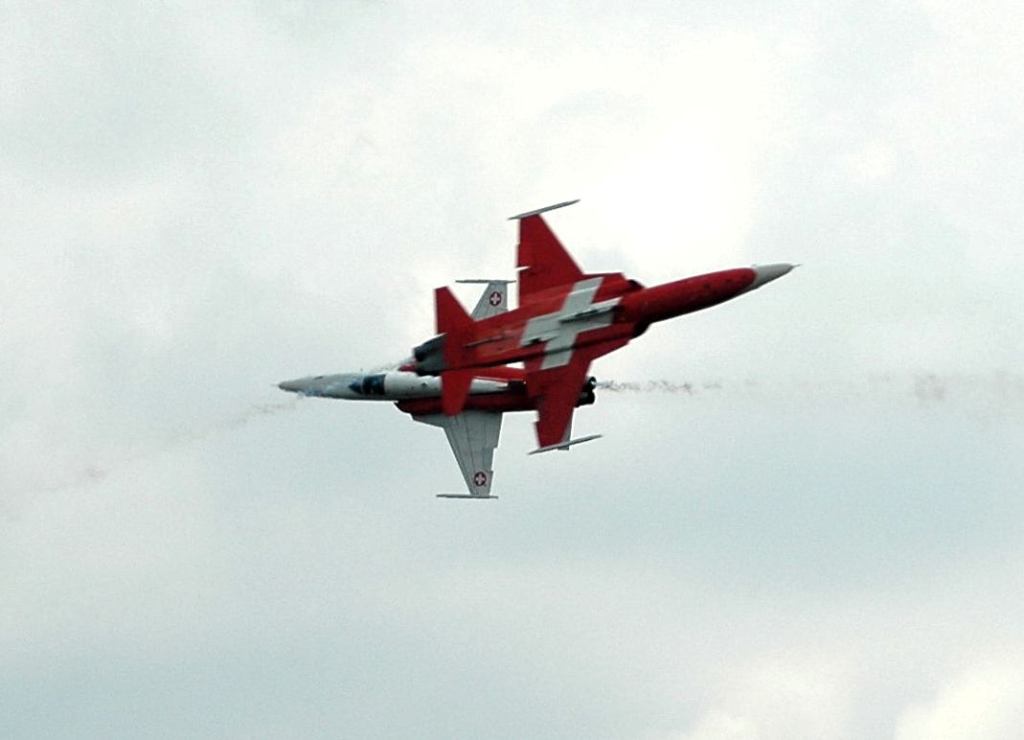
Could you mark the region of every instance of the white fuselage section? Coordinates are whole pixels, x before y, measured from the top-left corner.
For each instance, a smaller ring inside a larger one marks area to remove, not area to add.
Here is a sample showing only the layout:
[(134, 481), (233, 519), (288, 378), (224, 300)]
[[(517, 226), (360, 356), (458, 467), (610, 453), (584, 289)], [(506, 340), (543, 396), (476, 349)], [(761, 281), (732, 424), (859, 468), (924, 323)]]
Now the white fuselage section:
[[(436, 376), (419, 376), (412, 372), (395, 370), (381, 373), (346, 373), (308, 377), (280, 383), (279, 388), (306, 396), (326, 397), (353, 400), (372, 400), (395, 401), (410, 399), (441, 397), (441, 379)], [(477, 378), (472, 381), (470, 394), (501, 393), (509, 388), (506, 381)]]

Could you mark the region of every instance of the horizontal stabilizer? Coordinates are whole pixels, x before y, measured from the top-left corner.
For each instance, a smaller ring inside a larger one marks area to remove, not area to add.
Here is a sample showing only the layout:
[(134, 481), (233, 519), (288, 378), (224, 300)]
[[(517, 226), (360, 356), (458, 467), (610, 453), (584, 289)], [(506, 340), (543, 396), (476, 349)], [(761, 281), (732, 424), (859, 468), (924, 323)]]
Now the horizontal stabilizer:
[(530, 455), (543, 453), (554, 450), (567, 450), (572, 446), (603, 437), (599, 434), (595, 434), (539, 448), (528, 453)]
[(574, 200), (567, 201), (544, 207), (523, 213), (508, 218), (508, 220), (519, 220), (534, 216), (550, 211), (575, 204), (579, 202), (579, 198)]

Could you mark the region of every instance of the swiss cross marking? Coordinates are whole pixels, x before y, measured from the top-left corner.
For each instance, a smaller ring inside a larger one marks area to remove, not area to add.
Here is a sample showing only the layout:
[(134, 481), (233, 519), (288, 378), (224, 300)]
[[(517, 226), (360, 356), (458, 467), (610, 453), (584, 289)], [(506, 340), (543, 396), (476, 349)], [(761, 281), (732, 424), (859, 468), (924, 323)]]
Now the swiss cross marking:
[(499, 291), (495, 291), (490, 294), (489, 299), (490, 305), (496, 307), (500, 305), (502, 301), (502, 296)]
[(473, 481), (477, 487), (481, 487), (485, 485), (487, 481), (487, 475), (483, 471), (479, 471), (474, 474)]
[[(611, 312), (603, 312), (596, 315), (566, 322), (562, 321), (594, 307), (594, 298), (602, 282), (602, 277), (592, 277), (579, 281), (572, 286), (560, 309), (552, 313), (536, 316), (528, 321), (521, 336), (520, 345), (527, 346), (535, 342), (546, 341), (545, 354), (542, 365), (542, 369), (565, 366), (569, 363), (578, 334), (595, 329), (607, 327), (612, 323)], [(611, 304), (613, 300), (604, 303)]]

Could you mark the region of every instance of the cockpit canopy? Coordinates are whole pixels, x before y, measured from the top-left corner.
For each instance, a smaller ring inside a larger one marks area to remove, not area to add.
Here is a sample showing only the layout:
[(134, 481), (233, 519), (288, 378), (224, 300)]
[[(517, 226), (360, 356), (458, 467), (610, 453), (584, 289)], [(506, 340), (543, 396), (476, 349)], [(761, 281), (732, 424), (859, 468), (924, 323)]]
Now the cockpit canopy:
[(383, 396), (385, 392), (384, 384), (385, 374), (376, 374), (359, 377), (352, 381), (348, 386), (350, 390), (361, 395), (370, 396)]

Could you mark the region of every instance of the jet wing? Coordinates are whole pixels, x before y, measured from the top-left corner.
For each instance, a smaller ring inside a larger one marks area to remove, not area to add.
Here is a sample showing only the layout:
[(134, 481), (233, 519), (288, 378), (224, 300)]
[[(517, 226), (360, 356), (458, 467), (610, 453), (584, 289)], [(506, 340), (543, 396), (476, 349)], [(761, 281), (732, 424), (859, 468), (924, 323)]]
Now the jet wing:
[(563, 365), (546, 369), (542, 367), (543, 357), (531, 359), (526, 364), (525, 380), (528, 394), (537, 399), (538, 418), (535, 426), (539, 447), (532, 454), (557, 449), (566, 449), (572, 445), (593, 439), (601, 435), (593, 435), (570, 441), (572, 417), (581, 395), (592, 360), (625, 345), (629, 339), (617, 339), (573, 350), (569, 361)]
[(583, 278), (584, 274), (577, 264), (548, 226), (541, 215), (551, 210), (573, 204), (578, 201), (569, 201), (515, 216), (510, 218), (519, 221), (519, 240), (517, 262), (519, 269), (519, 306), (528, 303), (535, 294), (557, 287), (570, 286)]
[(502, 416), (501, 412), (467, 410), (453, 416), (434, 414), (412, 416), (415, 421), (443, 428), (463, 475), (469, 494), (438, 494), (442, 498), (496, 498), (490, 494), (493, 477), (493, 453), (498, 444)]

